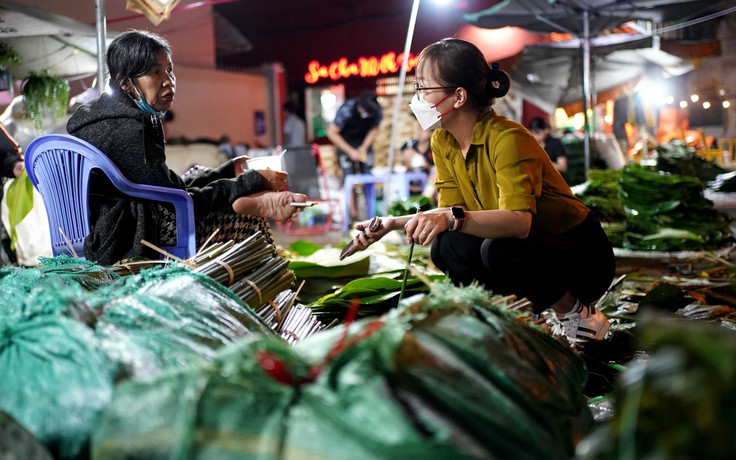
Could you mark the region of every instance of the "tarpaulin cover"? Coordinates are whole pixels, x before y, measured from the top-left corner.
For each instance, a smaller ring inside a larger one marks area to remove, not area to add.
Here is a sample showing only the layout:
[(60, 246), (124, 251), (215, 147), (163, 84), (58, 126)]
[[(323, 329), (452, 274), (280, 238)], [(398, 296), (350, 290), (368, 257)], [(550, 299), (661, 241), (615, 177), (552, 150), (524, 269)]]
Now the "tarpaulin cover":
[(64, 295), (82, 298), (86, 291), (95, 290), (101, 286), (112, 284), (120, 277), (107, 269), (92, 262), (63, 256), (52, 258), (42, 258), (40, 264), (34, 268), (12, 267), (3, 267), (0, 271), (0, 296), (3, 300), (3, 304), (0, 308), (0, 317), (27, 317), (38, 314), (57, 313), (68, 313), (72, 316), (78, 316), (77, 312), (69, 311), (83, 307), (79, 303), (58, 298)]
[(180, 267), (144, 271), (139, 275), (121, 278), (92, 263), (68, 258), (45, 259), (47, 264), (36, 269), (0, 269), (0, 294), (5, 300), (0, 308), (0, 408), (28, 430), (58, 458), (85, 458), (89, 437), (98, 416), (111, 400), (114, 382), (123, 378), (147, 376), (171, 367), (179, 367), (213, 357), (217, 348), (251, 334), (274, 334), (251, 310), (229, 291), (209, 278)]
[(96, 331), (106, 352), (125, 366), (124, 372), (136, 377), (147, 377), (169, 367), (181, 367), (201, 358), (212, 359), (218, 348), (254, 333), (273, 334), (273, 330), (266, 325), (257, 314), (231, 292), (205, 275), (194, 273), (183, 266), (162, 269), (146, 270), (137, 275), (124, 278), (117, 283), (96, 291), (91, 301), (101, 313), (97, 319)]
[(8, 413), (60, 458), (73, 458), (80, 454), (85, 445), (97, 417), (110, 401), (113, 389), (113, 376), (110, 364), (92, 330), (78, 321), (57, 315), (41, 315), (30, 319), (12, 323), (0, 317), (0, 410)]
[(93, 424), (98, 414), (111, 399), (113, 377), (109, 363), (91, 329), (83, 322), (93, 322), (93, 313), (84, 300), (88, 290), (115, 281), (118, 276), (91, 262), (65, 257), (42, 260), (40, 265), (35, 268), (6, 267), (0, 270), (0, 296), (3, 300), (0, 309), (0, 409), (14, 418), (60, 458), (72, 458), (79, 454), (86, 444)]
[(487, 291), (442, 286), (443, 293), (421, 298), (407, 308), (320, 333), (292, 348), (271, 337), (253, 338), (223, 349), (211, 363), (165, 374), (148, 381), (127, 382), (119, 386), (92, 439), (92, 457), (99, 460), (168, 458), (231, 459), (407, 459), (411, 458), (456, 459), (470, 458), (567, 459), (572, 455), (576, 423), (591, 418), (581, 394), (587, 376), (583, 362), (565, 345), (489, 304)]

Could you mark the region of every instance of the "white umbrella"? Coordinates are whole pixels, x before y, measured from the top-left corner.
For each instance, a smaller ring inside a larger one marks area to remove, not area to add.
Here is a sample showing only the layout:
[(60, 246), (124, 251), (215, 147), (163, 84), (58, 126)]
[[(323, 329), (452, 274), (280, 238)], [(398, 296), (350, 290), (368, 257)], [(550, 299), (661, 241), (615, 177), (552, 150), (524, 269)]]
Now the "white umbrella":
[(20, 54), (22, 61), (18, 66), (8, 69), (15, 79), (23, 79), (32, 71), (48, 69), (52, 74), (63, 77), (86, 75), (93, 75), (98, 72), (97, 43), (98, 38), (96, 27), (31, 6), (7, 0), (0, 0), (0, 41), (8, 44)]
[[(572, 34), (579, 39), (577, 50), (582, 53), (582, 93), (585, 118), (585, 170), (587, 175), (590, 163), (589, 126), (587, 118), (587, 110), (590, 106), (591, 87), (590, 82), (591, 48), (591, 39), (610, 29), (626, 22), (640, 20), (651, 21), (657, 24), (668, 22), (674, 22), (722, 10), (728, 7), (729, 1), (699, 0), (503, 0), (482, 11), (465, 15), (465, 19), (476, 26), (493, 29), (509, 26), (517, 26), (535, 32), (545, 33), (554, 32), (563, 32)], [(720, 13), (726, 14), (730, 9)]]
[[(584, 97), (581, 73), (581, 57), (575, 41), (549, 43), (527, 46), (523, 51), (520, 59), (509, 71), (514, 87), (523, 97), (547, 112), (552, 112), (558, 107), (565, 106), (582, 101)], [(634, 83), (645, 74), (656, 69), (662, 77), (676, 77), (695, 69), (691, 62), (662, 51), (656, 47), (652, 36), (625, 37), (615, 34), (591, 38), (591, 55), (590, 78), (592, 82), (592, 94), (612, 89), (625, 84)]]

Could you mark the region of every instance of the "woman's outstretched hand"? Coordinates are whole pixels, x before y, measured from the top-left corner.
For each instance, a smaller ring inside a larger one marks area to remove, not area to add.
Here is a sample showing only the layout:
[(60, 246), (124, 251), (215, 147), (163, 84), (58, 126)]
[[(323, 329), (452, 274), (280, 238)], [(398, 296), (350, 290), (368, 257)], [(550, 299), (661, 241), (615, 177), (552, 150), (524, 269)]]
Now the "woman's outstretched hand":
[(239, 214), (248, 214), (268, 218), (285, 223), (297, 216), (304, 208), (290, 205), (294, 202), (304, 202), (308, 200), (306, 195), (290, 192), (261, 192), (254, 194), (241, 197), (235, 200), (232, 205), (233, 210)]
[(355, 237), (343, 250), (340, 256), (340, 260), (366, 248), (380, 239), (392, 230), (394, 226), (394, 219), (390, 217), (376, 217), (368, 221), (356, 224), (354, 228), (360, 232)]

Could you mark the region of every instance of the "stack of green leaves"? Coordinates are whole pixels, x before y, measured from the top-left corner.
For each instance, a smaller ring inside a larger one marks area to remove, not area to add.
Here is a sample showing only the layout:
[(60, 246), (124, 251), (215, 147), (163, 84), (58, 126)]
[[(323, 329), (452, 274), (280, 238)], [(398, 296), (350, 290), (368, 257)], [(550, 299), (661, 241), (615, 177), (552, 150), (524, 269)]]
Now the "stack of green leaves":
[(418, 211), (422, 212), (430, 210), (436, 207), (430, 198), (425, 196), (418, 196), (414, 197), (411, 197), (401, 200), (394, 201), (390, 206), (387, 213), (392, 216), (400, 216), (414, 214)]
[(589, 175), (590, 180), (582, 186), (575, 187), (582, 189), (576, 195), (591, 211), (599, 220), (611, 244), (616, 247), (621, 247), (623, 243), (626, 214), (620, 197), (619, 186), (621, 170), (590, 170)]
[(671, 142), (657, 146), (655, 150), (657, 154), (656, 169), (673, 174), (691, 176), (699, 179), (703, 182), (713, 181), (718, 175), (726, 173), (728, 171), (713, 161), (709, 161), (695, 154), (695, 150), (685, 145), (678, 141), (671, 141)]
[[(402, 280), (383, 277), (366, 277), (351, 281), (334, 293), (328, 294), (309, 305), (316, 316), (323, 324), (329, 324), (335, 320), (342, 321), (346, 316), (353, 303), (358, 303), (360, 307), (358, 311), (359, 316), (381, 315), (393, 308), (397, 307), (402, 286)], [(415, 277), (408, 277), (404, 292), (404, 298), (417, 294), (428, 293), (429, 289), (421, 280)], [(439, 281), (444, 279), (444, 275), (429, 275), (429, 280)]]
[(703, 196), (704, 185), (697, 177), (666, 173), (634, 164), (624, 167), (621, 173), (620, 188), (621, 197), (626, 213), (626, 231), (624, 239), (624, 248), (635, 250), (654, 251), (673, 251), (713, 249), (722, 245), (725, 239), (730, 233), (728, 216), (714, 209), (712, 202)]
[(573, 185), (580, 184), (586, 181), (585, 170), (584, 145), (582, 140), (569, 138), (565, 138), (563, 142), (567, 156), (567, 163), (568, 167), (563, 176), (569, 185)]
[(733, 171), (718, 175), (715, 179), (709, 182), (708, 187), (712, 190), (717, 192), (730, 193), (736, 192), (736, 171)]
[(619, 195), (619, 183), (621, 174), (621, 170), (591, 170), (589, 174), (590, 179), (583, 191), (575, 195), (581, 199), (596, 217), (602, 222), (623, 222), (626, 216), (623, 205)]

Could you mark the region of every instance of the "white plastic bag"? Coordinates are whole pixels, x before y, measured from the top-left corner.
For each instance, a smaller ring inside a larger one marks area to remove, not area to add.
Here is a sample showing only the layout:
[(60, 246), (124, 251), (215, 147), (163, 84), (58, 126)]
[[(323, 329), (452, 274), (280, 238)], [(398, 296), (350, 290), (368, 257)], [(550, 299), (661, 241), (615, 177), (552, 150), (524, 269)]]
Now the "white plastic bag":
[[(52, 257), (52, 253), (48, 219), (43, 200), (39, 192), (34, 187), (33, 192), (33, 206), (30, 211), (16, 227), (17, 240), (15, 244), (15, 252), (18, 264), (24, 266), (36, 266), (39, 262), (38, 257)], [(10, 234), (9, 213), (7, 202), (7, 189), (15, 179), (9, 179), (5, 181), (1, 210), (2, 223), (7, 234)]]

